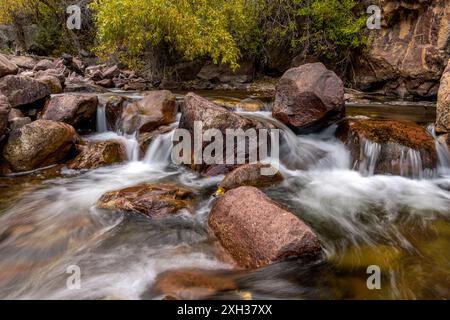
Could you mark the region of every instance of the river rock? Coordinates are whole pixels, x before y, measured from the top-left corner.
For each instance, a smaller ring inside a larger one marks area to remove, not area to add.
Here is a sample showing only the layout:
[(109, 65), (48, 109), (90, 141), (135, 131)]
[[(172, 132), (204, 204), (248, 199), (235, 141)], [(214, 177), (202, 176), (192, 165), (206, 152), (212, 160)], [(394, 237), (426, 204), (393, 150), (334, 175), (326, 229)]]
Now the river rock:
[(413, 122), (405, 121), (383, 120), (349, 120), (340, 124), (337, 133), (338, 138), (345, 143), (350, 150), (354, 165), (362, 174), (389, 174), (406, 176), (419, 178), (423, 170), (427, 169), (431, 171), (435, 169), (437, 164), (437, 157), (434, 140), (424, 127), (420, 126)]
[(319, 258), (322, 252), (320, 242), (312, 230), (296, 216), (273, 201), (257, 188), (244, 186), (227, 192), (214, 203), (209, 219), (209, 225), (223, 247), (227, 250), (240, 266), (247, 268), (256, 268), (265, 266), (271, 263), (290, 258), (299, 258), (314, 259)]
[[(268, 129), (272, 128), (270, 124), (247, 118), (230, 111), (223, 107), (219, 106), (212, 102), (193, 93), (189, 93), (185, 97), (181, 110), (182, 115), (180, 121), (179, 128), (188, 130), (193, 140), (194, 136), (194, 125), (196, 121), (202, 122), (202, 133), (204, 133), (209, 129), (218, 129), (223, 135), (225, 140), (226, 129), (241, 129), (245, 131), (249, 129), (263, 129)], [(191, 168), (196, 171), (200, 172), (205, 175), (215, 175), (226, 174), (236, 168), (236, 165), (216, 164), (218, 165), (195, 164), (194, 153), (192, 149), (192, 161)], [(223, 154), (226, 155), (225, 144)], [(201, 149), (203, 151), (207, 144)]]
[(0, 96), (0, 141), (2, 140), (4, 135), (7, 133), (8, 129), (8, 120), (11, 109), (11, 107), (8, 100), (5, 96), (1, 95)]
[(13, 171), (18, 172), (27, 171), (54, 164), (61, 162), (70, 154), (79, 138), (76, 133), (73, 127), (64, 123), (46, 120), (38, 120), (10, 133), (8, 141), (3, 150), (3, 156), (7, 161)]
[(108, 125), (108, 129), (112, 131), (117, 131), (120, 125), (120, 121), (123, 111), (125, 107), (128, 103), (127, 99), (121, 96), (99, 96), (99, 105), (104, 107)]
[(120, 74), (120, 70), (117, 65), (116, 65), (109, 68), (104, 71), (103, 72), (103, 78), (108, 79), (112, 79), (119, 76)]
[(175, 122), (176, 118), (177, 109), (175, 96), (169, 91), (162, 90), (160, 91), (152, 91), (143, 99), (125, 107), (122, 114), (121, 121), (121, 126), (124, 133), (131, 134), (137, 132), (150, 132), (163, 125), (167, 125)]
[(254, 65), (253, 61), (240, 61), (238, 69), (234, 71), (230, 69), (228, 65), (221, 64), (221, 65), (210, 63), (205, 64), (197, 75), (198, 78), (209, 81), (213, 82), (230, 83), (244, 83), (252, 81), (254, 76)]
[(450, 59), (441, 79), (438, 95), (437, 108), (436, 131), (440, 133), (450, 132)]
[(229, 277), (224, 276), (221, 272), (207, 270), (189, 269), (182, 269), (180, 270), (167, 271), (159, 275), (155, 281), (155, 283), (151, 290), (152, 296), (163, 296), (167, 299), (188, 300), (196, 300), (205, 299), (214, 295), (220, 292), (233, 291), (238, 289), (237, 285), (234, 280)]
[(98, 208), (118, 211), (122, 211), (141, 214), (145, 215), (151, 218), (162, 218), (178, 212), (183, 209), (191, 210), (193, 202), (194, 193), (187, 189), (171, 184), (141, 184), (120, 190), (106, 193), (100, 199), (97, 203)]
[(39, 61), (36, 65), (34, 69), (36, 71), (44, 71), (50, 69), (54, 69), (55, 67), (54, 63), (51, 61), (47, 59), (46, 59)]
[(25, 116), (20, 110), (12, 108), (9, 114), (8, 120), (8, 124), (11, 132), (12, 131), (17, 130), (21, 128), (26, 125), (32, 123), (31, 118)]
[(80, 154), (73, 160), (68, 164), (68, 168), (75, 170), (90, 169), (94, 169), (115, 164), (121, 163), (127, 160), (126, 152), (125, 148), (121, 142), (113, 140), (108, 141), (90, 142), (84, 146), (80, 146), (81, 150)]
[(27, 105), (40, 101), (50, 96), (50, 91), (44, 83), (40, 82), (28, 77), (10, 75), (5, 77), (0, 80), (0, 93), (7, 97), (12, 107), (15, 107)]
[(380, 90), (386, 94), (393, 94), (404, 98), (411, 97), (434, 97), (437, 93), (440, 78), (450, 55), (448, 44), (450, 40), (450, 7), (447, 0), (435, 0), (431, 1), (417, 0), (406, 1), (402, 0), (381, 0), (378, 6), (383, 9), (381, 30), (371, 30), (366, 50), (356, 60), (354, 68), (355, 75), (352, 80), (355, 81), (356, 87), (362, 90)]
[(50, 120), (64, 122), (69, 124), (77, 128), (84, 127), (93, 123), (95, 123), (95, 116), (98, 104), (98, 99), (96, 95), (86, 94), (64, 94), (66, 95), (55, 96), (50, 99), (46, 105), (42, 113), (41, 118), (45, 120)]
[(343, 117), (345, 108), (344, 91), (343, 83), (333, 71), (327, 70), (325, 66), (321, 63), (304, 64), (299, 67), (290, 69), (283, 75), (278, 84), (273, 109), (273, 116), (277, 119), (299, 132), (304, 133), (314, 132), (331, 124), (335, 121)]
[(12, 75), (17, 74), (18, 70), (18, 66), (11, 62), (9, 58), (2, 54), (0, 54), (0, 78), (8, 75)]
[(57, 77), (50, 75), (40, 75), (42, 76), (36, 77), (36, 80), (45, 84), (48, 88), (52, 95), (53, 94), (58, 94), (63, 92), (63, 89), (60, 81)]
[(239, 167), (227, 174), (220, 184), (218, 188), (222, 191), (226, 191), (237, 188), (243, 186), (250, 186), (262, 188), (264, 187), (268, 187), (281, 182), (283, 178), (282, 174), (278, 171), (275, 175), (263, 175), (261, 170), (267, 165), (259, 164), (247, 164)]
[(9, 60), (20, 68), (29, 70), (33, 70), (35, 67), (37, 63), (37, 62), (33, 57), (27, 56), (14, 56)]

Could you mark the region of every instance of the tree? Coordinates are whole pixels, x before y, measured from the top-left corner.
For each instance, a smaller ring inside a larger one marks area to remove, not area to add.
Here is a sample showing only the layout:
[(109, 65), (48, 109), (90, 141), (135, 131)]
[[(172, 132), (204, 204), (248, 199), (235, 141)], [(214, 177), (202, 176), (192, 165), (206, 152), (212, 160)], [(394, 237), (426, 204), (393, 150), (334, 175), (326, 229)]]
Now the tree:
[(222, 63), (237, 67), (237, 61), (241, 54), (240, 47), (245, 47), (249, 41), (249, 36), (255, 28), (252, 9), (243, 0), (95, 0), (91, 6), (95, 11), (95, 18), (98, 30), (98, 37), (99, 45), (96, 51), (105, 57), (119, 52), (121, 58), (130, 64), (135, 66), (139, 64), (141, 55), (149, 46), (153, 47), (164, 43), (169, 45), (171, 49), (181, 54), (187, 59), (193, 59), (197, 57), (210, 57), (214, 63)]

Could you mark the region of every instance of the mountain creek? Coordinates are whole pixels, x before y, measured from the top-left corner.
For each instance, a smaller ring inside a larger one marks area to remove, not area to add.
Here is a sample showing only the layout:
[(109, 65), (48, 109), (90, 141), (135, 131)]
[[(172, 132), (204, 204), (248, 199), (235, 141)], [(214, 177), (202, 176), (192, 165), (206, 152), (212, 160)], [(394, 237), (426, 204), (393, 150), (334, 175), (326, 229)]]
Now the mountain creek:
[[(239, 115), (275, 125), (283, 131), (280, 150), (282, 182), (262, 189), (265, 194), (304, 221), (317, 235), (324, 253), (319, 260), (289, 259), (257, 268), (246, 269), (237, 266), (224, 251), (208, 228), (208, 217), (216, 200), (215, 194), (224, 176), (205, 176), (171, 162), (172, 136), (177, 123), (151, 141), (144, 156), (139, 156), (139, 143), (135, 137), (108, 129), (107, 114), (100, 104), (97, 110), (97, 132), (89, 132), (82, 136), (87, 141), (118, 140), (125, 146), (128, 162), (89, 170), (73, 170), (62, 164), (26, 173), (7, 174), (0, 179), (0, 299), (347, 299), (450, 299), (450, 155), (447, 147), (436, 140), (438, 159), (435, 169), (424, 169), (411, 152), (407, 152), (404, 160), (409, 169), (399, 175), (381, 174), (370, 168), (370, 160), (376, 161), (378, 148), (365, 145), (368, 166), (353, 163), (351, 149), (336, 137), (337, 123), (315, 134), (296, 134), (272, 116), (272, 99), (243, 92), (223, 92), (211, 91), (198, 94), (223, 105), (239, 105), (239, 101), (258, 99), (264, 105), (256, 110), (246, 111), (246, 105), (234, 108)], [(105, 193), (144, 183), (171, 183), (195, 192), (192, 211), (183, 210), (162, 219), (151, 219), (143, 215), (99, 208), (96, 203)], [(408, 120), (426, 126), (435, 121), (434, 103), (409, 103), (373, 100), (362, 104), (350, 103), (346, 105), (347, 118), (356, 119)], [(367, 285), (369, 265), (379, 266), (381, 271), (381, 290), (369, 290)], [(81, 269), (80, 288), (71, 290), (67, 285), (68, 266), (77, 266)], [(122, 96), (137, 101), (144, 97), (141, 93), (116, 91), (102, 96)], [(175, 92), (177, 100), (182, 100), (185, 92)], [(429, 126), (429, 134), (433, 136), (433, 127)]]

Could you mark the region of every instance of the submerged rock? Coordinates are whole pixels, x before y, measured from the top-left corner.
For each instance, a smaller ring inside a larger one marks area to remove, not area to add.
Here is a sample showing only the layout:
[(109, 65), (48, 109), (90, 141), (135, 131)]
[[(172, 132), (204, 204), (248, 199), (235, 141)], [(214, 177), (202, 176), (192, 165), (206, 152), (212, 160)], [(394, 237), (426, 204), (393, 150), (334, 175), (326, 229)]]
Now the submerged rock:
[(183, 209), (192, 209), (194, 193), (187, 189), (171, 184), (141, 184), (120, 190), (107, 193), (103, 195), (97, 203), (97, 208), (143, 214), (151, 218), (161, 218), (178, 212)]
[(340, 125), (337, 132), (337, 136), (349, 147), (355, 166), (364, 174), (388, 174), (399, 175), (418, 178), (424, 174), (424, 170), (428, 169), (431, 173), (436, 168), (437, 162), (437, 158), (434, 139), (427, 133), (426, 129), (412, 122), (406, 121), (380, 120), (347, 120)]
[(450, 59), (441, 79), (438, 95), (437, 108), (436, 131), (441, 133), (450, 132)]
[(127, 160), (126, 152), (125, 148), (121, 142), (113, 140), (107, 141), (91, 142), (84, 146), (80, 146), (81, 150), (80, 154), (73, 160), (68, 164), (68, 168), (73, 170), (90, 169), (94, 169), (105, 166), (121, 163)]
[(219, 186), (219, 190), (227, 191), (233, 189), (243, 186), (264, 187), (268, 187), (281, 182), (283, 178), (282, 174), (278, 171), (275, 175), (263, 175), (261, 171), (266, 165), (260, 164), (247, 164), (239, 167), (227, 174), (220, 184)]
[(5, 77), (0, 80), (0, 93), (7, 97), (12, 107), (16, 107), (20, 106), (27, 105), (34, 103), (49, 97), (51, 92), (45, 84), (38, 81), (29, 77), (9, 75)]
[(315, 259), (320, 257), (322, 250), (319, 240), (312, 230), (291, 212), (287, 211), (268, 197), (261, 191), (253, 187), (241, 187), (227, 192), (224, 196), (219, 198), (213, 206), (209, 219), (209, 225), (223, 247), (227, 250), (240, 266), (247, 268), (255, 268), (262, 267), (271, 263), (289, 258), (300, 258)]
[(309, 133), (323, 128), (331, 124), (344, 116), (345, 103), (343, 82), (339, 78), (333, 71), (327, 70), (325, 66), (321, 63), (304, 64), (299, 67), (290, 69), (283, 75), (278, 84), (273, 109), (273, 116), (277, 119), (301, 133)]
[(58, 163), (66, 159), (74, 148), (75, 144), (79, 139), (73, 127), (64, 123), (46, 120), (38, 120), (24, 126), (18, 130), (11, 132), (3, 151), (3, 156), (7, 161), (13, 171), (18, 172), (28, 171), (42, 167)]
[(70, 124), (76, 128), (94, 123), (95, 123), (95, 116), (98, 104), (98, 99), (96, 95), (86, 94), (67, 94), (59, 96), (55, 96), (50, 99), (42, 112), (41, 119), (48, 120), (58, 121)]
[(182, 269), (180, 270), (168, 271), (159, 275), (155, 281), (155, 283), (151, 290), (152, 296), (156, 295), (163, 296), (167, 299), (188, 300), (198, 300), (210, 297), (220, 292), (229, 291), (234, 291), (238, 289), (234, 280), (225, 276), (221, 273), (216, 271), (193, 269)]
[(152, 91), (143, 99), (127, 106), (123, 111), (121, 120), (123, 133), (132, 134), (136, 132), (150, 132), (163, 125), (167, 125), (175, 122), (177, 109), (175, 96), (170, 91), (163, 90), (159, 91)]
[(17, 74), (18, 70), (18, 67), (12, 62), (11, 62), (9, 58), (2, 54), (0, 54), (0, 78), (8, 75), (12, 75)]

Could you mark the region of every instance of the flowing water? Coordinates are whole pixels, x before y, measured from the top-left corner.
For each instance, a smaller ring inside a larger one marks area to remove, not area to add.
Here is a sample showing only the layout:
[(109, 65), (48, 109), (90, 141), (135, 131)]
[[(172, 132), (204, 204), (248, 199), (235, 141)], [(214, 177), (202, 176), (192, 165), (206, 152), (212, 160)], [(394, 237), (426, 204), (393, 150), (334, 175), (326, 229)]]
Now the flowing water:
[[(322, 242), (327, 258), (315, 263), (289, 261), (250, 271), (236, 270), (228, 261), (224, 261), (214, 239), (208, 233), (207, 220), (213, 201), (213, 195), (222, 177), (203, 178), (183, 167), (177, 167), (170, 162), (172, 132), (161, 135), (152, 142), (143, 160), (139, 162), (139, 145), (135, 136), (124, 136), (106, 130), (105, 110), (98, 110), (98, 133), (85, 138), (92, 140), (119, 139), (125, 144), (129, 159), (127, 163), (82, 173), (63, 169), (62, 174), (49, 177), (40, 172), (29, 177), (1, 178), (0, 249), (0, 299), (89, 299), (118, 298), (123, 299), (164, 298), (152, 293), (152, 286), (160, 273), (181, 268), (197, 268), (219, 274), (236, 282), (239, 290), (217, 293), (213, 298), (240, 298), (245, 291), (254, 298), (285, 299), (377, 299), (450, 298), (450, 194), (449, 153), (445, 145), (436, 139), (439, 161), (438, 173), (429, 177), (421, 173), (420, 157), (406, 148), (402, 160), (408, 162), (415, 179), (398, 176), (374, 175), (374, 165), (379, 155), (379, 146), (367, 140), (362, 150), (368, 160), (358, 168), (353, 169), (349, 151), (334, 136), (335, 126), (314, 135), (298, 136), (271, 117), (269, 112), (245, 113), (241, 114), (271, 122), (283, 130), (281, 152), (281, 171), (285, 178), (283, 184), (265, 190), (270, 197), (283, 204), (313, 228)], [(151, 220), (145, 217), (95, 209), (95, 203), (103, 193), (144, 182), (170, 182), (190, 187), (198, 193), (194, 215), (184, 212), (164, 220)], [(368, 265), (378, 265), (382, 273), (381, 290), (369, 290), (366, 285)], [(69, 290), (67, 283), (72, 265), (81, 269), (81, 288)]]

